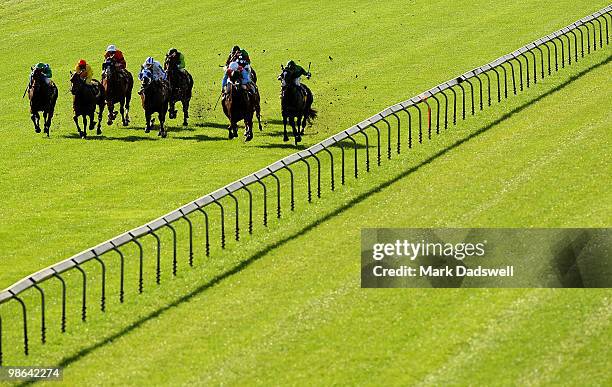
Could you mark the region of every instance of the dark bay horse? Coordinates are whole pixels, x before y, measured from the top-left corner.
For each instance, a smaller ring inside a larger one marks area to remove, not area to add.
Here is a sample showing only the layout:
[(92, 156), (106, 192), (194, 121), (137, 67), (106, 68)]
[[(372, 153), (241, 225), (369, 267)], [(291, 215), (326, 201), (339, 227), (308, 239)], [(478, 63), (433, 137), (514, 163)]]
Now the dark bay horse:
[(192, 91), (194, 82), (190, 73), (184, 69), (181, 71), (178, 67), (179, 58), (176, 56), (171, 57), (167, 57), (164, 65), (164, 69), (167, 73), (168, 79), (171, 89), (171, 93), (169, 103), (169, 118), (173, 119), (177, 117), (177, 111), (175, 107), (176, 102), (181, 102), (184, 116), (183, 125), (187, 127), (188, 123), (189, 113), (188, 114), (190, 100), (192, 96)]
[[(71, 92), (73, 95), (73, 105), (74, 115), (73, 119), (76, 125), (80, 137), (84, 139), (87, 135), (87, 118), (89, 118), (89, 130), (93, 130), (96, 123), (94, 117), (96, 106), (98, 106), (98, 111), (97, 134), (102, 135), (101, 124), (105, 102), (105, 95), (103, 87), (97, 80), (92, 80), (92, 85), (87, 85), (78, 73), (71, 71)], [(78, 117), (82, 117), (83, 125), (83, 130), (82, 132), (79, 123)]]
[(49, 138), (51, 124), (58, 95), (58, 90), (56, 86), (52, 81), (46, 82), (45, 77), (40, 69), (33, 69), (27, 91), (30, 104), (30, 108), (31, 118), (34, 124), (36, 134), (37, 133), (41, 133), (39, 112), (43, 112), (44, 126), (44, 132)]
[(111, 125), (118, 114), (114, 110), (114, 104), (120, 103), (120, 113), (122, 117), (122, 122), (123, 126), (127, 126), (130, 122), (129, 113), (132, 89), (133, 89), (133, 78), (131, 73), (126, 70), (119, 70), (114, 59), (110, 58), (103, 63), (102, 86), (104, 87), (109, 114), (107, 124)]
[(301, 141), (301, 137), (304, 133), (307, 123), (311, 123), (317, 116), (316, 110), (312, 109), (313, 99), (313, 94), (307, 86), (303, 85), (297, 86), (287, 78), (288, 72), (284, 69), (278, 78), (282, 82), (281, 95), (281, 109), (283, 118), (284, 132), (284, 141), (290, 141), (287, 132), (287, 122), (288, 120), (292, 128), (294, 138), (296, 146)]
[(222, 104), (224, 113), (230, 121), (229, 129), (229, 140), (238, 137), (237, 128), (238, 121), (244, 120), (245, 126), (245, 141), (250, 141), (253, 137), (253, 116), (256, 112), (260, 131), (262, 128), (260, 118), (260, 98), (256, 87), (254, 87), (255, 93), (250, 93), (241, 86), (240, 72), (234, 71), (230, 76), (227, 85), (227, 90), (224, 94)]
[(167, 137), (167, 131), (164, 126), (166, 115), (169, 105), (171, 91), (168, 82), (163, 80), (157, 81), (152, 80), (151, 74), (148, 70), (144, 70), (141, 78), (142, 82), (142, 87), (139, 93), (141, 97), (142, 106), (145, 112), (146, 124), (145, 132), (149, 133), (154, 123), (154, 119), (151, 117), (153, 113), (158, 113), (158, 117), (160, 122), (160, 126), (158, 135), (163, 138)]

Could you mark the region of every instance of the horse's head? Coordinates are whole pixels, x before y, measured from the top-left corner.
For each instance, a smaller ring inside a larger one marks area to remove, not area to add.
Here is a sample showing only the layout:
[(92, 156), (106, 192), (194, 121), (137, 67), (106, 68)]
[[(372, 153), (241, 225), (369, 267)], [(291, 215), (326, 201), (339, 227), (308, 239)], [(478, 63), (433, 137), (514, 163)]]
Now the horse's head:
[(78, 72), (74, 72), (70, 71), (71, 92), (74, 96), (78, 91), (80, 87), (84, 82), (84, 80), (83, 80)]
[(179, 63), (179, 59), (177, 55), (167, 55), (164, 64), (164, 69), (165, 71), (169, 71), (178, 70)]
[(289, 72), (286, 67), (281, 66), (282, 71), (281, 72), (277, 78), (281, 83), (282, 89), (286, 89), (286, 88), (291, 85), (287, 82), (287, 77)]
[(104, 61), (103, 66), (103, 77), (109, 79), (112, 77), (115, 71), (115, 60), (112, 58), (108, 58)]
[(143, 68), (139, 74), (139, 78), (141, 81), (142, 86), (142, 90), (144, 90), (148, 88), (151, 84), (153, 78), (152, 73), (149, 69), (145, 68)]

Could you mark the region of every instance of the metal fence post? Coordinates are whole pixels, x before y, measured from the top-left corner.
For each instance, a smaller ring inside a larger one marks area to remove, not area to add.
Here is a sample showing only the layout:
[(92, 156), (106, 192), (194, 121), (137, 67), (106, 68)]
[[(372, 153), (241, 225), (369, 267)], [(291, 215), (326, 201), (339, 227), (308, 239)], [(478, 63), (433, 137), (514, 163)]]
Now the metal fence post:
[[(335, 172), (334, 167), (334, 160), (332, 152), (326, 147), (323, 147), (323, 150), (329, 155), (330, 159), (331, 170), (330, 171), (331, 187), (331, 191), (335, 191), (334, 176)], [(398, 147), (398, 151), (399, 153), (399, 149)]]
[[(380, 166), (381, 164), (381, 153), (380, 142), (381, 138), (380, 135), (380, 131), (378, 127), (373, 124), (369, 125), (372, 127), (376, 130), (377, 134), (377, 165)], [(369, 171), (369, 167), (367, 170)]]
[[(541, 63), (541, 78), (544, 79), (544, 54), (540, 47), (538, 46), (534, 47), (539, 51), (540, 55)], [(537, 77), (534, 73), (534, 79), (537, 79)]]
[(257, 178), (259, 179), (256, 180), (258, 184), (260, 184), (263, 190), (263, 223), (264, 227), (267, 227), (267, 189), (265, 183), (263, 183), (261, 179)]
[(312, 198), (311, 191), (311, 172), (309, 163), (306, 160), (306, 158), (300, 158), (300, 162), (301, 161), (306, 165), (307, 169), (307, 198), (309, 203), (310, 203)]
[(222, 249), (225, 249), (225, 237), (224, 212), (224, 208), (222, 204), (214, 198), (213, 203), (214, 203), (220, 208), (221, 228), (221, 245)]
[(398, 155), (401, 154), (401, 123), (400, 118), (395, 112), (391, 112), (392, 115), (396, 118), (397, 122), (397, 153)]
[(248, 187), (241, 180), (240, 182), (242, 185), (242, 189), (243, 189), (248, 193), (249, 199), (249, 225), (248, 229), (250, 236), (253, 232), (253, 215), (252, 208), (253, 206), (252, 193)]
[(191, 221), (183, 211), (182, 209), (179, 209), (179, 211), (182, 215), (182, 219), (183, 219), (188, 223), (189, 235), (189, 267), (193, 267), (193, 236), (193, 226)]
[(29, 343), (28, 339), (27, 318), (27, 309), (25, 303), (15, 294), (11, 291), (10, 290), (8, 291), (12, 294), (12, 298), (18, 302), (19, 302), (22, 308), (23, 320), (23, 334), (24, 352), (27, 357), (29, 354)]
[(135, 243), (138, 246), (139, 250), (139, 283), (138, 285), (139, 293), (143, 293), (143, 248), (141, 244), (131, 232), (128, 234), (132, 237), (131, 242)]
[(358, 178), (358, 160), (357, 143), (354, 138), (350, 135), (348, 135), (348, 138), (353, 142), (354, 146), (354, 174), (355, 178)]
[(369, 172), (370, 170), (370, 166), (369, 147), (369, 138), (367, 134), (363, 128), (362, 130), (361, 128), (360, 133), (364, 135), (366, 142), (366, 172)]
[(283, 165), (283, 169), (285, 169), (289, 172), (290, 176), (290, 194), (291, 192), (290, 201), (290, 207), (291, 211), (294, 211), (295, 207), (294, 190), (294, 178), (293, 171), (287, 166), (285, 162), (281, 160), (281, 162)]
[(173, 235), (173, 267), (172, 272), (173, 276), (177, 276), (177, 234), (175, 229), (164, 217), (164, 219), (167, 223), (164, 225), (170, 229)]
[(203, 210), (200, 206), (196, 209), (203, 214), (205, 219), (205, 252), (207, 257), (210, 256), (210, 251), (209, 232), (209, 222), (208, 215), (205, 210)]
[(235, 206), (235, 240), (239, 242), (239, 204), (237, 199), (226, 187), (226, 191), (227, 191), (229, 196), (234, 200)]
[(474, 93), (474, 88), (469, 78), (466, 78), (465, 81), (469, 84), (470, 88), (471, 98), (471, 114), (474, 115), (475, 113)]
[[(465, 111), (465, 90), (462, 84), (458, 82), (457, 86), (461, 89), (462, 93), (462, 120), (465, 120), (466, 116)], [(460, 82), (463, 82), (463, 80), (460, 80)]]
[(46, 344), (46, 329), (45, 308), (46, 310), (45, 301), (45, 296), (44, 292), (37, 284), (32, 278), (29, 279), (33, 282), (33, 287), (39, 292), (41, 299), (41, 340), (42, 344)]
[[(487, 79), (487, 86), (488, 90), (487, 94), (488, 98), (488, 105), (486, 106), (491, 106), (491, 102), (490, 83), (490, 78), (488, 73), (487, 72), (483, 72), (483, 73)], [(482, 92), (483, 85), (482, 87), (482, 82), (478, 76), (476, 77), (479, 79), (480, 87), (480, 110), (483, 110), (483, 104), (484, 106)]]
[(444, 125), (444, 129), (447, 129), (448, 127), (448, 98), (444, 91), (445, 90), (441, 90), (441, 93), (444, 97), (445, 102), (445, 106)]
[(119, 255), (120, 259), (120, 290), (119, 295), (120, 303), (124, 303), (124, 268), (125, 266), (123, 253), (119, 250), (117, 246), (111, 241), (112, 247), (113, 245), (113, 250)]
[(159, 237), (150, 226), (146, 226), (149, 230), (149, 234), (153, 236), (156, 240), (157, 247), (156, 272), (156, 283), (159, 285), (161, 282), (161, 241)]
[(73, 260), (75, 264), (75, 268), (81, 273), (83, 281), (82, 294), (82, 321), (86, 323), (86, 321), (87, 313), (86, 315), (87, 307), (86, 303), (87, 293), (87, 282), (86, 275), (85, 271), (81, 268), (77, 262)]
[(280, 186), (281, 188), (280, 181), (277, 175), (268, 168), (267, 170), (269, 171), (271, 176), (275, 179), (276, 183), (277, 191), (277, 218), (281, 218), (281, 191)]
[(93, 250), (92, 251), (94, 254), (94, 259), (98, 262), (100, 263), (101, 267), (102, 278), (101, 291), (101, 311), (105, 313), (105, 305), (106, 295), (105, 297), (106, 289), (106, 268), (104, 263), (103, 262)]
[(53, 267), (52, 270), (54, 272), (53, 277), (54, 277), (59, 280), (62, 286), (62, 301), (61, 322), (61, 332), (64, 333), (66, 332), (66, 284), (62, 277), (59, 274)]

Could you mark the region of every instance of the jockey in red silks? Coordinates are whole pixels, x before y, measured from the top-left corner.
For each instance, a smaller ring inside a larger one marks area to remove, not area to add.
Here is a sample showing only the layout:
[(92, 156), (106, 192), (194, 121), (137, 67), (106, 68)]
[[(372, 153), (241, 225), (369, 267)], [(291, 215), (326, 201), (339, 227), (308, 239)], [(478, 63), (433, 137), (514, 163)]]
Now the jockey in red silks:
[(122, 51), (116, 49), (115, 45), (110, 44), (107, 48), (104, 56), (105, 60), (109, 59), (113, 59), (115, 61), (117, 68), (121, 70), (126, 69), (126, 62), (124, 57)]

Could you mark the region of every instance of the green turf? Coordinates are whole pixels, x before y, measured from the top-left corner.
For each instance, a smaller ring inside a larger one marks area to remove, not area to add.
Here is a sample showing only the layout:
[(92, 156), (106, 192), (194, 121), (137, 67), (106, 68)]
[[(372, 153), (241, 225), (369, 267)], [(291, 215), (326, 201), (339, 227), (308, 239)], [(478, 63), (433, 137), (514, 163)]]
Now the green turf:
[[(289, 215), (287, 196), (283, 196), (283, 223), (273, 222), (268, 233), (257, 222), (254, 236), (222, 253), (214, 246), (212, 259), (204, 259), (201, 243), (196, 246), (196, 270), (186, 270), (185, 239), (179, 239), (179, 277), (171, 281), (168, 246), (164, 251), (163, 286), (153, 291), (153, 240), (147, 240), (146, 293), (135, 296), (136, 249), (128, 249), (128, 302), (122, 307), (116, 301), (117, 261), (109, 255), (109, 310), (106, 317), (97, 312), (99, 269), (93, 264), (86, 266), (90, 273), (90, 322), (78, 324), (79, 273), (70, 274), (69, 333), (59, 339), (57, 297), (48, 314), (51, 341), (43, 348), (38, 344), (37, 319), (30, 320), (34, 355), (27, 359), (20, 355), (16, 319), (8, 335), (7, 358), (14, 364), (65, 364), (67, 384), (314, 384), (409, 384), (540, 384), (577, 383), (609, 384), (610, 295), (608, 291), (530, 290), (361, 290), (359, 286), (360, 228), (365, 227), (427, 227), (431, 226), (498, 227), (608, 226), (610, 217), (609, 168), (609, 111), (610, 91), (603, 87), (610, 75), (609, 50), (603, 50), (519, 96), (492, 108), (406, 155), (374, 169), (367, 179), (354, 180), (331, 196), (327, 171), (323, 173), (323, 200), (305, 204), (304, 171), (299, 172), (296, 215)], [(27, 126), (20, 135), (5, 135), (6, 149), (21, 153), (34, 149), (40, 161), (52, 156), (66, 165), (22, 170), (12, 164), (33, 160), (9, 155), (2, 166), (14, 175), (4, 187), (10, 221), (3, 224), (2, 246), (10, 255), (3, 259), (2, 278), (12, 279), (155, 216), (279, 157), (292, 150), (257, 147), (279, 144), (278, 125), (270, 124), (254, 144), (179, 141), (176, 137), (204, 133), (221, 137), (221, 129), (197, 128), (196, 133), (174, 132), (168, 142), (79, 141), (70, 139), (34, 140)], [(331, 75), (348, 69), (329, 65), (317, 83), (322, 119), (311, 130), (310, 142), (337, 131), (384, 107), (492, 58), (595, 10), (557, 2), (543, 22), (534, 5), (504, 4), (475, 15), (467, 12), (446, 30), (398, 51), (396, 46), (370, 45), (379, 54), (366, 56), (365, 44), (355, 44), (353, 55), (363, 59), (349, 67), (365, 72), (358, 77), (368, 83), (367, 94), (354, 81)], [(458, 7), (442, 11), (417, 1), (418, 17), (405, 18), (395, 7), (367, 9), (382, 16), (377, 21), (419, 37), (435, 11), (446, 20), (461, 14)], [(326, 12), (320, 6), (311, 17), (314, 28), (343, 30), (342, 15), (349, 21), (366, 10)], [(408, 90), (396, 88), (400, 63), (420, 64), (419, 75), (406, 81)], [(26, 176), (43, 193), (35, 208), (22, 197)], [(321, 48), (345, 46), (337, 33), (329, 41), (312, 40), (312, 55), (320, 55)], [(376, 40), (377, 28), (363, 15), (354, 32)], [(488, 15), (514, 25), (512, 36), (506, 36), (502, 22), (481, 30), (480, 21)], [(242, 164), (219, 168), (222, 155), (233, 161), (238, 150), (245, 151)], [(25, 211), (44, 211), (39, 220), (26, 216), (33, 227), (17, 219)], [(80, 169), (67, 160), (69, 154), (76, 160), (87, 157), (80, 179), (72, 176)], [(342, 109), (325, 103), (337, 92), (343, 99)], [(477, 32), (490, 38), (491, 46), (479, 46)], [(58, 284), (50, 283), (44, 288), (57, 296)], [(103, 187), (110, 175), (123, 182)], [(427, 57), (416, 44), (424, 44), (433, 52)], [(122, 129), (112, 129), (107, 136), (123, 137)], [(25, 297), (33, 306), (38, 300), (33, 292)], [(13, 303), (4, 315), (19, 315)], [(95, 211), (90, 221), (81, 216), (85, 211)], [(163, 231), (164, 245), (170, 244), (170, 233)], [(41, 241), (21, 246), (38, 234)], [(281, 59), (270, 59), (270, 73)], [(206, 115), (202, 122), (224, 122)], [(273, 80), (268, 80), (270, 94), (276, 93)], [(61, 216), (65, 223), (48, 221), (53, 216)], [(176, 226), (182, 237), (187, 229), (184, 224)], [(394, 21), (402, 19), (408, 27), (395, 26)], [(527, 21), (538, 20), (537, 32)], [(270, 22), (270, 35), (279, 24)], [(145, 136), (130, 129), (129, 135)], [(201, 219), (197, 231), (201, 242)]]
[[(280, 158), (295, 150), (282, 142), (276, 74), (287, 58), (313, 63), (311, 84), (320, 118), (305, 138), (305, 145), (312, 144), (385, 108), (473, 67), (478, 66), (604, 6), (605, 2), (582, 4), (570, 1), (537, 3), (525, 1), (493, 6), (466, 1), (445, 7), (425, 2), (386, 2), (384, 6), (371, 7), (368, 3), (297, 3), (284, 13), (276, 2), (236, 5), (234, 12), (249, 15), (249, 28), (239, 30), (229, 24), (225, 2), (181, 2), (181, 6), (126, 2), (97, 2), (84, 13), (76, 12), (72, 3), (59, 1), (42, 8), (32, 1), (5, 3), (0, 9), (0, 49), (11, 54), (0, 59), (1, 74), (0, 107), (2, 112), (0, 170), (2, 177), (0, 212), (0, 245), (3, 249), (0, 288), (4, 288), (21, 277), (154, 218)], [(71, 113), (71, 97), (68, 91), (68, 72), (81, 56), (99, 68), (104, 49), (110, 41), (123, 49), (132, 72), (150, 54), (158, 58), (172, 45), (183, 50), (196, 82), (190, 127), (184, 128), (173, 121), (169, 140), (161, 142), (154, 133), (147, 135), (142, 131), (143, 117), (138, 98), (133, 99), (131, 128), (104, 127), (104, 137), (86, 141), (76, 140)], [(249, 49), (260, 78), (265, 129), (251, 144), (226, 141), (225, 119), (219, 108), (212, 110), (219, 88), (222, 62), (233, 43), (239, 43)], [(50, 141), (34, 134), (27, 110), (27, 101), (20, 99), (31, 63), (41, 60), (51, 62), (60, 91), (57, 114)], [(444, 20), (444, 28), (435, 28), (435, 20)], [(546, 17), (540, 12), (546, 6)]]

